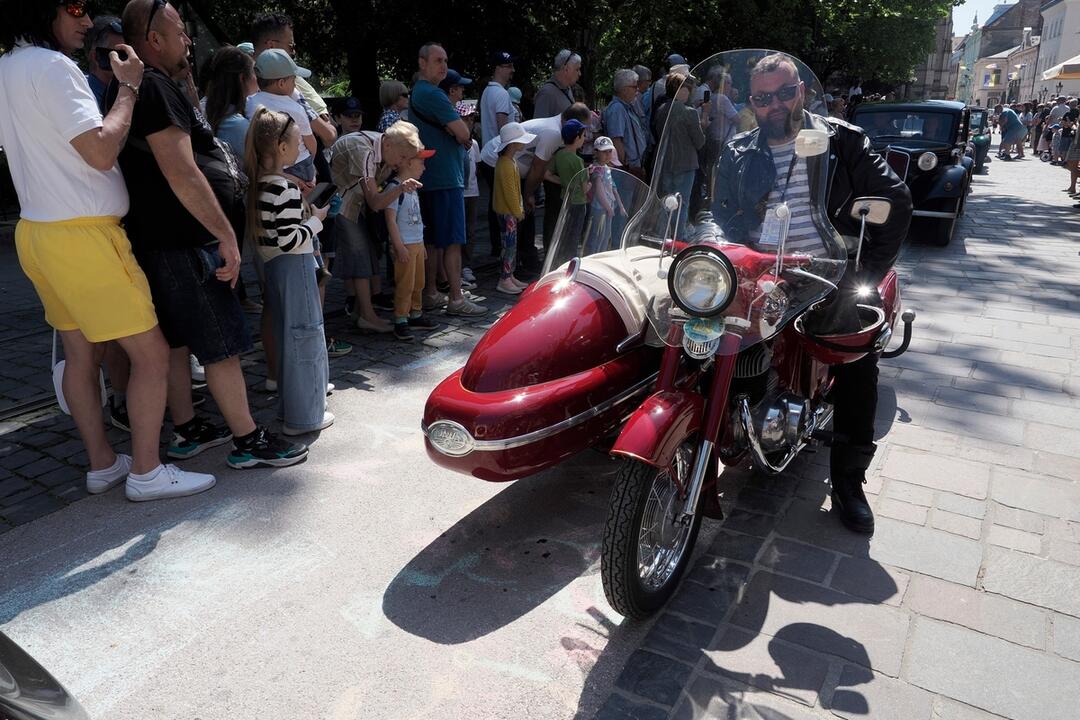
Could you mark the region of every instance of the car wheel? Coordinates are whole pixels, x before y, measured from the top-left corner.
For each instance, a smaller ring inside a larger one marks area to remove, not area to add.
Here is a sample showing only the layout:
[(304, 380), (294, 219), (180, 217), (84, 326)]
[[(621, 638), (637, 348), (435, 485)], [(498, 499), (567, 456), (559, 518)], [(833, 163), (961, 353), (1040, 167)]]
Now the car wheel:
[[(947, 246), (951, 241), (954, 233), (957, 217), (951, 218), (942, 218), (935, 223), (934, 232), (931, 238), (932, 243), (937, 246), (942, 247)], [(962, 210), (963, 199), (961, 199), (956, 202), (956, 210), (958, 217)]]

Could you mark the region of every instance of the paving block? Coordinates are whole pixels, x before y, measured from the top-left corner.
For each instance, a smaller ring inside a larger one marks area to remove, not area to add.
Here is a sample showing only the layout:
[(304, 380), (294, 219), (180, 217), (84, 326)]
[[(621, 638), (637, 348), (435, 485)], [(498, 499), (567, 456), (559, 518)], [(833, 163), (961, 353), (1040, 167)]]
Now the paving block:
[(879, 515), (922, 526), (926, 523), (928, 508), (889, 498), (880, 498), (876, 510)]
[(992, 525), (988, 533), (987, 539), (990, 544), (1034, 554), (1040, 554), (1042, 547), (1042, 540), (1041, 536), (1012, 528), (999, 525)]
[(883, 475), (909, 483), (978, 499), (986, 499), (990, 478), (990, 469), (983, 464), (927, 453), (920, 453), (894, 447), (889, 453), (885, 466), (882, 471)]
[(736, 500), (736, 506), (753, 512), (774, 515), (778, 515), (787, 503), (788, 498), (750, 488), (743, 488), (739, 493)]
[[(970, 390), (953, 387), (939, 387), (933, 399), (935, 403), (964, 411), (972, 411), (993, 414), (1004, 415), (1008, 413), (1010, 402), (1008, 398), (997, 395), (970, 391)], [(958, 380), (966, 380), (965, 377)]]
[(835, 553), (813, 546), (781, 538), (775, 538), (758, 557), (758, 563), (775, 571), (822, 583), (837, 559)]
[(932, 714), (934, 697), (931, 693), (900, 680), (876, 673), (859, 666), (844, 665), (837, 688), (828, 704), (833, 714), (851, 720), (865, 720), (869, 717), (875, 720), (929, 720)]
[(870, 557), (878, 562), (962, 584), (974, 586), (982, 558), (982, 548), (978, 543), (955, 535), (886, 518), (878, 518), (870, 548)]
[(1073, 566), (996, 547), (989, 547), (983, 565), (982, 587), (987, 591), (1080, 618), (1080, 567)]
[(986, 502), (949, 493), (941, 492), (936, 495), (935, 507), (953, 513), (966, 516), (972, 518), (982, 519), (985, 515), (987, 506)]
[(631, 655), (615, 683), (617, 688), (670, 708), (678, 699), (681, 691), (689, 679), (692, 671), (691, 666), (645, 650), (636, 650)]
[(703, 650), (707, 648), (716, 633), (716, 626), (699, 623), (670, 613), (666, 611), (654, 624), (642, 643), (642, 647), (658, 653), (670, 656), (693, 665), (702, 655)]
[(841, 557), (829, 585), (838, 591), (875, 602), (899, 607), (905, 594), (911, 578), (910, 574), (882, 565), (875, 561), (863, 558)]
[(668, 609), (714, 626), (718, 625), (738, 598), (745, 584), (750, 571), (747, 567), (729, 563), (719, 558), (703, 558), (707, 563), (697, 565), (687, 582), (682, 584), (669, 604)]
[(1044, 451), (1035, 453), (1033, 471), (1041, 475), (1065, 479), (1070, 481), (1080, 477), (1080, 458)]
[(1074, 428), (1064, 428), (1052, 425), (1031, 422), (1028, 426), (1023, 437), (1024, 445), (1035, 450), (1064, 455), (1074, 458), (1080, 458), (1080, 429)]
[(733, 509), (727, 515), (722, 526), (726, 529), (760, 537), (765, 537), (773, 530), (777, 522), (777, 518), (773, 516), (752, 512), (740, 509)]
[(64, 502), (45, 493), (39, 493), (16, 504), (3, 508), (0, 512), (6, 521), (13, 525), (21, 525), (32, 521), (51, 513), (64, 507)]
[(1032, 473), (1019, 473), (999, 468), (994, 468), (991, 498), (1003, 505), (1053, 517), (1059, 517), (1080, 522), (1080, 482), (1042, 476)]
[(777, 638), (728, 626), (718, 636), (714, 645), (705, 652), (713, 667), (705, 666), (704, 672), (718, 672), (741, 682), (791, 699), (811, 707), (816, 704), (830, 666), (829, 659)]
[(1074, 565), (1080, 565), (1080, 544), (1057, 539), (1051, 539), (1049, 543), (1049, 554), (1050, 559)]
[(707, 552), (710, 554), (729, 558), (751, 564), (764, 543), (763, 539), (756, 536), (730, 532), (721, 529), (716, 534)]
[(670, 720), (727, 720), (732, 717), (744, 720), (820, 720), (820, 716), (796, 703), (755, 689), (725, 677), (710, 675), (699, 675), (694, 678), (683, 697), (670, 716)]
[(914, 576), (907, 592), (907, 607), (914, 613), (959, 625), (1018, 644), (1038, 649), (1046, 649), (1046, 637), (1047, 611), (994, 594), (924, 576)]
[(931, 489), (897, 480), (890, 480), (885, 488), (884, 494), (887, 498), (924, 507), (929, 507), (933, 505), (934, 493)]
[(668, 710), (658, 706), (635, 702), (619, 694), (611, 694), (592, 720), (665, 720), (668, 715)]
[(936, 509), (931, 514), (930, 523), (932, 527), (943, 531), (977, 540), (980, 538), (982, 521), (978, 519), (938, 509)]
[(1080, 619), (1064, 615), (1054, 614), (1052, 621), (1052, 649), (1054, 653), (1072, 660), (1080, 662)]
[(795, 501), (789, 507), (783, 518), (777, 526), (776, 531), (779, 535), (800, 540), (803, 542), (850, 555), (864, 556), (868, 553), (869, 540), (866, 536), (853, 533), (844, 528), (835, 514), (818, 502), (808, 501)]
[(1076, 720), (1076, 695), (1063, 689), (1080, 687), (1080, 664), (1017, 645), (958, 626), (924, 618), (915, 621), (904, 678), (922, 688), (1009, 718), (1029, 718), (1043, 720)]
[[(730, 623), (754, 632), (761, 632), (816, 651), (846, 659), (851, 662), (876, 669), (894, 677), (899, 671), (909, 620), (907, 613), (885, 605), (868, 604), (866, 600), (798, 580), (765, 572), (758, 572), (753, 577), (744, 595), (732, 615)], [(843, 634), (831, 628), (841, 628)]]
[(1039, 514), (999, 504), (995, 504), (992, 523), (1039, 535), (1045, 534), (1047, 517)]

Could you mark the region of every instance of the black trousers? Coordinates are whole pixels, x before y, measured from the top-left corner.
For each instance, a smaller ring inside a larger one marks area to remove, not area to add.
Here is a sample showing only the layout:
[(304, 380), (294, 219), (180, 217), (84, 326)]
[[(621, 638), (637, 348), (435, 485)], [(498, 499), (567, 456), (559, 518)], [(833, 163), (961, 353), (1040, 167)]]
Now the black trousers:
[(497, 256), (501, 254), (501, 231), (498, 218), (493, 208), (494, 188), (494, 168), (484, 162), (479, 162), (477, 166), (478, 174), (486, 183), (488, 190), (487, 216), (488, 232), (491, 248), (491, 254)]
[(870, 445), (874, 440), (874, 426), (878, 396), (877, 389), (879, 370), (877, 353), (872, 353), (855, 362), (833, 367), (831, 372), (836, 381), (831, 394), (834, 406), (833, 431), (837, 435), (834, 450), (841, 444), (860, 446)]

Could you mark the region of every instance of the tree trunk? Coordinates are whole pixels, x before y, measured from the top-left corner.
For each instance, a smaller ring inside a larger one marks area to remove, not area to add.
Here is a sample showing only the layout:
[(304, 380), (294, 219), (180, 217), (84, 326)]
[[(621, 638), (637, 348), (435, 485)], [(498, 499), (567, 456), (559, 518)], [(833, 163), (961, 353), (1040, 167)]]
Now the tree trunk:
[(375, 18), (376, 12), (374, 0), (329, 0), (336, 13), (335, 27), (340, 46), (346, 49), (347, 69), (350, 81), (350, 89), (353, 96), (360, 100), (363, 108), (363, 124), (365, 128), (374, 129), (381, 115), (382, 110), (379, 100), (379, 79), (376, 50), (376, 44), (370, 30), (376, 27)]

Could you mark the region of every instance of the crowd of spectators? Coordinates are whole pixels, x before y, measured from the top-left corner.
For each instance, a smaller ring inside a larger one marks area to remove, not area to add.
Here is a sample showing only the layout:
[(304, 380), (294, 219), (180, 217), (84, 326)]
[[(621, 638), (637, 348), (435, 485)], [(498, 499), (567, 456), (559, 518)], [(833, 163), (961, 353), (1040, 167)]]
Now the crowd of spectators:
[[(218, 48), (197, 74), (191, 66), (191, 43), (178, 10), (163, 0), (129, 0), (121, 16), (90, 18), (83, 0), (15, 6), (0, 41), (12, 49), (0, 58), (0, 134), (22, 207), (16, 238), (19, 258), (63, 344), (66, 366), (62, 389), (89, 456), (87, 488), (97, 494), (124, 482), (129, 499), (144, 500), (193, 494), (210, 488), (216, 478), (160, 462), (159, 434), (167, 408), (173, 431), (165, 456), (178, 461), (231, 442), (226, 464), (234, 468), (292, 465), (305, 459), (309, 447), (291, 438), (330, 427), (328, 359), (349, 353), (352, 345), (325, 335), (325, 287), (331, 276), (345, 283), (347, 317), (356, 333), (390, 334), (403, 342), (441, 326), (434, 313), (475, 318), (488, 312), (475, 289), (477, 215), (485, 215), (491, 253), (502, 265), (496, 291), (514, 296), (539, 274), (565, 197), (591, 246), (606, 246), (623, 208), (612, 168), (646, 179), (656, 172), (666, 190), (688, 195), (701, 180), (696, 153), (672, 154), (659, 169), (650, 167), (665, 121), (697, 151), (715, 153), (738, 127), (734, 93), (722, 72), (697, 87), (684, 58), (673, 53), (656, 76), (643, 64), (614, 72), (612, 97), (601, 113), (584, 104), (582, 55), (565, 48), (554, 55), (549, 76), (531, 99), (532, 119), (524, 117), (522, 91), (513, 85), (515, 57), (495, 49), (479, 83), (449, 65), (447, 49), (435, 42), (419, 47), (416, 73), (408, 84), (390, 77), (381, 83), (376, 131), (364, 130), (362, 104), (354, 98), (325, 99), (310, 85), (288, 16), (270, 13), (252, 19), (249, 42)], [(265, 390), (277, 393), (280, 434), (254, 422), (240, 357), (256, 347), (247, 315), (256, 313), (267, 366)], [(132, 434), (132, 456), (114, 452), (104, 434), (97, 377), (103, 362), (113, 390), (108, 420)], [(197, 412), (191, 382), (205, 382), (223, 418), (219, 423)], [(261, 302), (250, 296), (241, 276), (242, 252), (256, 273)], [(585, 227), (579, 220), (590, 210), (603, 220)], [(87, 67), (74, 62), (81, 49)]]
[[(1080, 195), (1077, 191), (1077, 180), (1080, 175), (1080, 143), (1075, 141), (1077, 127), (1080, 122), (1080, 99), (1061, 95), (1045, 103), (1034, 100), (1007, 105), (997, 104), (990, 115), (991, 129), (1001, 134), (997, 158), (1008, 161), (1036, 157), (1052, 166), (1065, 168), (1069, 173), (1069, 186), (1061, 189), (1075, 199), (1080, 200)], [(1073, 208), (1080, 209), (1080, 203), (1076, 203)]]

